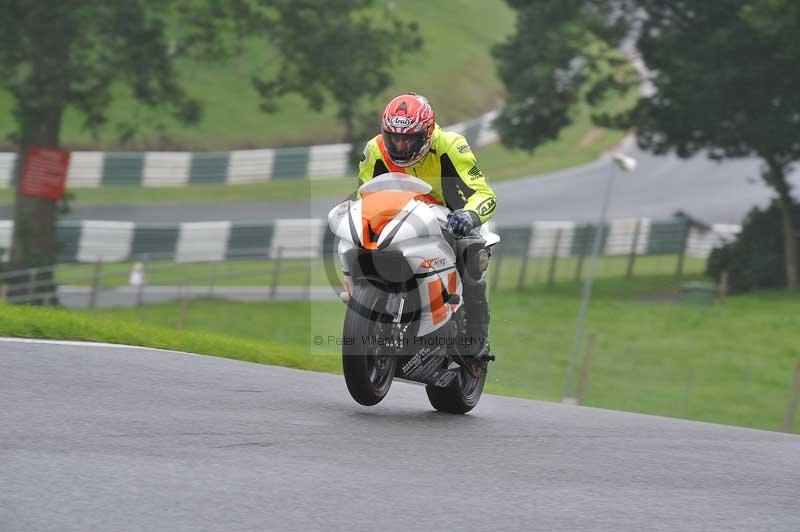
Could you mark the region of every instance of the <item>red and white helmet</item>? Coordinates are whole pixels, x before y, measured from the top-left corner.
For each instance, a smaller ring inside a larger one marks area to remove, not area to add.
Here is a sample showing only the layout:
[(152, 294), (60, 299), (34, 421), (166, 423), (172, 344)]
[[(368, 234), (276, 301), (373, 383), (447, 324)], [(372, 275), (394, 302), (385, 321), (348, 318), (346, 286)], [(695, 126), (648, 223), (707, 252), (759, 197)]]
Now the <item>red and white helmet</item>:
[(384, 110), (382, 118), (382, 137), (387, 152), (393, 163), (401, 167), (407, 167), (416, 163), (426, 155), (430, 148), (435, 124), (434, 113), (427, 99), (420, 95), (413, 93), (406, 93), (391, 100)]

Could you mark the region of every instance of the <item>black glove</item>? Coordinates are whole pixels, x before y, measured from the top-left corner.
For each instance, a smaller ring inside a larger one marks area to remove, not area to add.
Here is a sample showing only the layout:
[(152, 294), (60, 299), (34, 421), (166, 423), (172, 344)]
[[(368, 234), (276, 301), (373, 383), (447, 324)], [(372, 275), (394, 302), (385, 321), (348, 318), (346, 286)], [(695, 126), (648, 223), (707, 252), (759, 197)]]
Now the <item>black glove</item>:
[(463, 236), (468, 234), (475, 228), (480, 226), (481, 222), (479, 216), (474, 211), (466, 210), (468, 211), (458, 210), (448, 215), (447, 227), (455, 236)]

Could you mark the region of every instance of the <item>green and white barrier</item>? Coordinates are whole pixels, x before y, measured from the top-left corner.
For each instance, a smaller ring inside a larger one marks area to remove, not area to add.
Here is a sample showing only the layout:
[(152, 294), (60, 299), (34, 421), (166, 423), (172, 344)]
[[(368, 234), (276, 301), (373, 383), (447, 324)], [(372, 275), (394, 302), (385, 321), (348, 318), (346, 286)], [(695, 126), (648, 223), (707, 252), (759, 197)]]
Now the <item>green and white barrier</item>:
[[(57, 232), (60, 244), (59, 257), (60, 262), (119, 262), (142, 258), (159, 258), (184, 262), (223, 261), (245, 256), (255, 256), (263, 258), (317, 258), (321, 256), (326, 225), (323, 219), (280, 219), (262, 223), (206, 222), (192, 222), (177, 224), (138, 224), (114, 221), (66, 221), (58, 223)], [(740, 230), (740, 226), (717, 224), (706, 230), (688, 224), (684, 221), (653, 221), (645, 218), (612, 220), (604, 228), (600, 251), (605, 256), (684, 254), (691, 257), (706, 258), (713, 248), (731, 240)], [(596, 228), (594, 224), (552, 221), (540, 221), (525, 225), (499, 226), (493, 228), (501, 237), (500, 251), (502, 255), (534, 258), (587, 256), (591, 254)], [(6, 250), (2, 260), (7, 260), (7, 251), (11, 243), (13, 221), (0, 221), (0, 248)]]
[[(104, 186), (182, 187), (200, 184), (237, 184), (286, 179), (326, 179), (353, 176), (355, 172), (350, 163), (350, 145), (341, 143), (315, 146), (272, 149), (238, 150), (227, 152), (195, 153), (191, 152), (120, 152), (72, 151), (67, 177), (67, 188), (95, 188)], [(494, 111), (475, 119), (446, 127), (463, 134), (472, 145), (479, 146), (497, 142), (498, 138), (491, 125), (498, 112)], [(12, 186), (16, 157), (15, 153), (0, 153), (0, 189)]]

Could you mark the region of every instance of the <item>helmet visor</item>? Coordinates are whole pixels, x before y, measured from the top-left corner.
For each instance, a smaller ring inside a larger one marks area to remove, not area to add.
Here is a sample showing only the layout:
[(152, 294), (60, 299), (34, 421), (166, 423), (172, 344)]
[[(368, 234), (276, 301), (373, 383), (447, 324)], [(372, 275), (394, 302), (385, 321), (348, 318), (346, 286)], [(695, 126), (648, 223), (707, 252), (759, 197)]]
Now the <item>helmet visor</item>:
[(395, 133), (384, 131), (382, 133), (384, 144), (389, 155), (395, 163), (401, 164), (412, 160), (419, 155), (425, 146), (426, 140), (424, 132), (410, 133)]

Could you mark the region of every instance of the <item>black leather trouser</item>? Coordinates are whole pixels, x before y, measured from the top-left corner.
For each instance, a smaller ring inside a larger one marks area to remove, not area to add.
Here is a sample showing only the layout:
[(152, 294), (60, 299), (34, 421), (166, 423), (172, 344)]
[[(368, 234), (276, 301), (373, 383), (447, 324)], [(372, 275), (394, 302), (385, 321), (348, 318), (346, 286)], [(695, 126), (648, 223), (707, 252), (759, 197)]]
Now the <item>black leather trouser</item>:
[[(468, 336), (475, 340), (480, 351), (488, 352), (488, 332), (490, 317), (486, 291), (487, 286), (485, 271), (485, 264), (488, 264), (488, 255), (481, 261), (481, 253), (489, 253), (488, 249), (484, 251), (485, 242), (482, 238), (470, 236), (455, 240), (454, 247), (457, 258), (457, 267), (462, 278), (463, 290), (463, 299), (467, 316), (467, 326)], [(484, 268), (480, 267), (484, 261)], [(485, 346), (485, 350), (481, 348)]]

